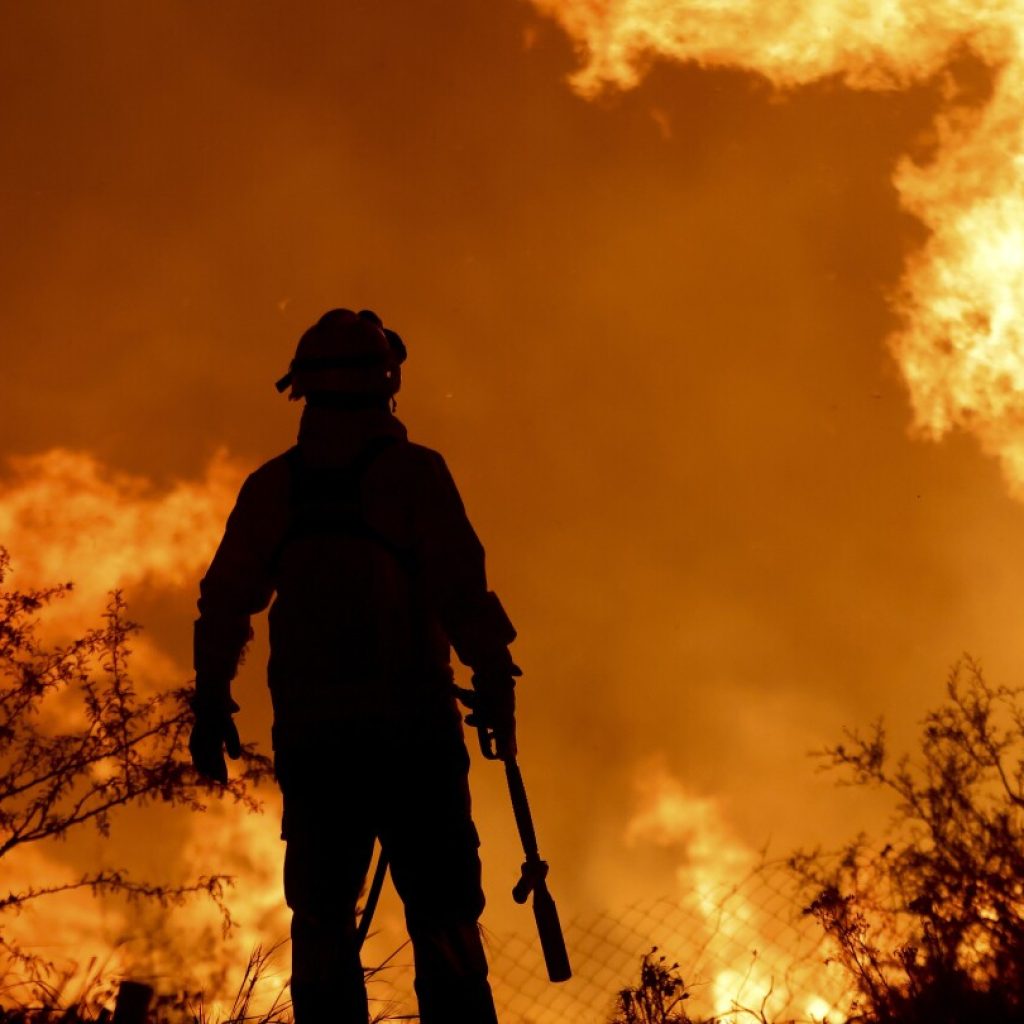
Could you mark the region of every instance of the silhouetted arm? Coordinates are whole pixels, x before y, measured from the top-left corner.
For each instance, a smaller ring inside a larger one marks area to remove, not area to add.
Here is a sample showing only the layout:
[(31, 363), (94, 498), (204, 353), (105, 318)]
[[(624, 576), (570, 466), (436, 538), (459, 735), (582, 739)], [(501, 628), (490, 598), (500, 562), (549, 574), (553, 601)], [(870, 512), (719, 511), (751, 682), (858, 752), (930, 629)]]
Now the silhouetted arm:
[(416, 553), (429, 593), (458, 658), (477, 674), (510, 676), (515, 668), (507, 646), (516, 638), (516, 632), (496, 595), (488, 589), (483, 548), (469, 520), (455, 483), (442, 457), (433, 451), (425, 466), (414, 514), (414, 533)]
[(246, 479), (227, 522), (225, 533), (206, 575), (200, 583), (199, 614), (194, 630), (194, 666), (196, 673), (196, 700), (230, 703), (229, 686), (236, 672), (241, 655), (252, 634), (250, 618), (267, 607), (275, 590), (270, 574), (283, 526), (280, 497), (275, 492), (273, 474), (264, 469)]

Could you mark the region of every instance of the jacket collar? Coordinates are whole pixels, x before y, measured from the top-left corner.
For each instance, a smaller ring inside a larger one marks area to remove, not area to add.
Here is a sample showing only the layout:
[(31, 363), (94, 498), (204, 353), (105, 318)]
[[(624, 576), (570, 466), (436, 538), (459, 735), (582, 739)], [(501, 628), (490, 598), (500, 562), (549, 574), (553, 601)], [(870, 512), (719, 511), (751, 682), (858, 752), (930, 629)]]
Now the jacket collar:
[(301, 417), (297, 441), (305, 456), (313, 463), (342, 464), (354, 457), (368, 442), (378, 437), (390, 436), (402, 441), (407, 438), (407, 429), (391, 412), (383, 409), (360, 409), (354, 410), (306, 406)]

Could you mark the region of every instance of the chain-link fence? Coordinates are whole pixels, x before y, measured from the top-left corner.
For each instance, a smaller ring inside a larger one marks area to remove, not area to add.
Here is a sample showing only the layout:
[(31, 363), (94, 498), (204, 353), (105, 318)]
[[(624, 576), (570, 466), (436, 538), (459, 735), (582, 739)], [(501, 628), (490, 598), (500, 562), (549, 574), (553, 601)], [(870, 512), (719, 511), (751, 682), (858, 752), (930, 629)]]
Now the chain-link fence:
[[(817, 923), (802, 914), (797, 882), (783, 864), (763, 866), (733, 885), (720, 885), (673, 897), (663, 897), (620, 908), (579, 915), (563, 924), (575, 976), (567, 984), (550, 984), (535, 933), (488, 933), (487, 939), (495, 997), (503, 1024), (604, 1024), (613, 1013), (618, 991), (639, 981), (641, 956), (655, 946), (669, 965), (677, 963), (691, 995), (686, 1009), (695, 1020), (716, 1015), (724, 1020), (813, 1021), (842, 1022), (849, 1004), (848, 980), (838, 965), (828, 963), (828, 945)], [(414, 1014), (411, 956), (406, 948), (370, 985), (377, 1004), (390, 1006), (395, 1014)]]

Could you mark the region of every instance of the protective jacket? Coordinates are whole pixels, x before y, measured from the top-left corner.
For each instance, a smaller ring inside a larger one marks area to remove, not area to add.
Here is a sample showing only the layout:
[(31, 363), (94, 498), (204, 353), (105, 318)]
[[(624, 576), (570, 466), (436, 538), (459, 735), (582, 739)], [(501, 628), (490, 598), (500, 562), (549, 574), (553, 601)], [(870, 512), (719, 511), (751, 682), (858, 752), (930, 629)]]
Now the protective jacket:
[(408, 441), (404, 425), (384, 408), (346, 409), (306, 405), (295, 447), (262, 465), (243, 484), (219, 548), (201, 584), (194, 643), (198, 693), (225, 695), (251, 631), (250, 618), (271, 604), (269, 681), (275, 713), (275, 745), (315, 728), (331, 728), (374, 718), (455, 716), (450, 651), (453, 645), (461, 661), (479, 673), (506, 673), (513, 667), (507, 647), (516, 634), (496, 597), (487, 590), (484, 551), (468, 519), (454, 482), (440, 453)]

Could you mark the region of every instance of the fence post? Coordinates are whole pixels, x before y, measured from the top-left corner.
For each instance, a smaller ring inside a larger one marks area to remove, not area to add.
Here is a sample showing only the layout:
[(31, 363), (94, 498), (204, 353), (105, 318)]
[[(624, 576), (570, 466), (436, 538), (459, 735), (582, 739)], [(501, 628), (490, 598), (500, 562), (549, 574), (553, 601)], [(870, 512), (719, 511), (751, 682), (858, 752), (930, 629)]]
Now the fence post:
[(149, 984), (126, 980), (120, 983), (115, 1005), (113, 1024), (145, 1024), (147, 1017), (150, 1002), (154, 994), (154, 989)]

